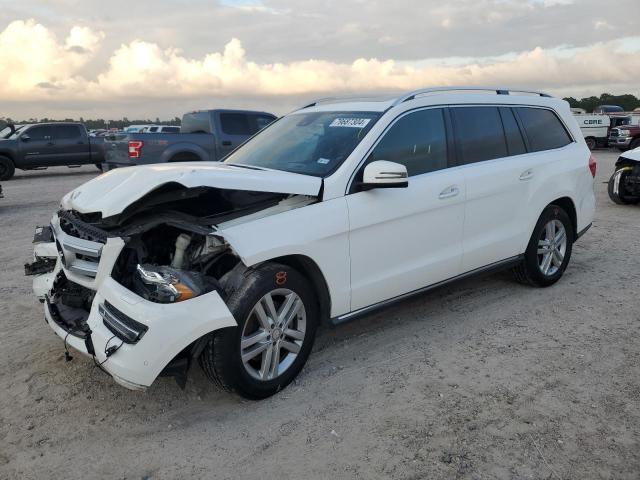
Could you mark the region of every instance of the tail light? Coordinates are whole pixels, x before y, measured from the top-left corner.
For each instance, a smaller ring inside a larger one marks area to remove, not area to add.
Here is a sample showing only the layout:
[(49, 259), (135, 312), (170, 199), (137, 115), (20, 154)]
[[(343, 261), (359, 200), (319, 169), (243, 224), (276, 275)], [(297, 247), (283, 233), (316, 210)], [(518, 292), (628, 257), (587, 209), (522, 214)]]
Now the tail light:
[(596, 174), (597, 165), (593, 155), (590, 155), (589, 162), (588, 167), (589, 165), (589, 169), (593, 177), (595, 178)]
[(141, 141), (136, 141), (130, 140), (128, 143), (128, 154), (129, 158), (140, 158), (141, 154), (141, 150), (145, 142)]

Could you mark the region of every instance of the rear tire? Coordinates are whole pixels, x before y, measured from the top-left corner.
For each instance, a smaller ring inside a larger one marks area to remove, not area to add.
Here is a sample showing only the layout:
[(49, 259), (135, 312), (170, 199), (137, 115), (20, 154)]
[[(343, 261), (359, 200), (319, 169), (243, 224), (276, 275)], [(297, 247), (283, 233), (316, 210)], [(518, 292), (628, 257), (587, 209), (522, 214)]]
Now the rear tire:
[(597, 146), (597, 143), (595, 138), (589, 137), (591, 138), (586, 138), (585, 141), (589, 149), (589, 150), (593, 151)]
[(640, 200), (640, 198), (627, 195), (624, 188), (624, 179), (625, 175), (628, 175), (628, 172), (624, 167), (615, 171), (610, 178), (608, 184), (608, 195), (613, 202), (619, 205), (637, 204)]
[(521, 283), (539, 287), (547, 287), (557, 282), (562, 276), (569, 262), (572, 251), (572, 246), (575, 234), (572, 222), (568, 215), (559, 205), (549, 205), (542, 213), (535, 227), (521, 263), (512, 270), (516, 280)]
[(10, 179), (14, 176), (15, 172), (15, 167), (13, 163), (9, 158), (4, 156), (0, 156), (0, 180), (4, 181)]
[[(239, 326), (218, 330), (207, 343), (199, 359), (205, 374), (218, 386), (228, 391), (232, 391), (248, 399), (261, 399), (271, 396), (287, 386), (301, 371), (311, 351), (319, 319), (316, 295), (305, 277), (290, 267), (278, 264), (266, 264), (247, 271), (241, 285), (230, 294), (227, 304)], [(269, 313), (270, 300), (274, 310)]]

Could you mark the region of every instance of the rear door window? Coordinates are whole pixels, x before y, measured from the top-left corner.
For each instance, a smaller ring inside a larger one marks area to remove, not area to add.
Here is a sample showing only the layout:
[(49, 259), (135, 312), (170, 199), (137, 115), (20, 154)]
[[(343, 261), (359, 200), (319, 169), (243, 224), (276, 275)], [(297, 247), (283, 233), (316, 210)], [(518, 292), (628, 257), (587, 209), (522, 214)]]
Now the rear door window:
[(564, 126), (553, 111), (541, 108), (525, 107), (518, 107), (516, 110), (522, 122), (529, 144), (529, 151), (534, 152), (548, 150), (564, 147), (573, 141)]
[(459, 156), (458, 161), (463, 164), (467, 164), (489, 160), (508, 156), (507, 145), (500, 115), (497, 107), (468, 107), (450, 108), (455, 128)]
[(517, 155), (526, 153), (526, 147), (519, 127), (511, 108), (500, 108), (500, 113), (505, 133), (508, 151), (508, 155)]
[(253, 134), (249, 121), (248, 115), (240, 113), (220, 113), (220, 119), (222, 132), (228, 135), (249, 135)]
[(444, 118), (442, 109), (426, 109), (407, 114), (394, 123), (374, 149), (368, 159), (368, 163), (379, 160), (387, 160), (405, 165), (409, 176), (417, 175), (447, 168), (447, 143)]
[(79, 126), (74, 125), (57, 125), (53, 127), (54, 131), (54, 139), (78, 139), (82, 137), (81, 131)]

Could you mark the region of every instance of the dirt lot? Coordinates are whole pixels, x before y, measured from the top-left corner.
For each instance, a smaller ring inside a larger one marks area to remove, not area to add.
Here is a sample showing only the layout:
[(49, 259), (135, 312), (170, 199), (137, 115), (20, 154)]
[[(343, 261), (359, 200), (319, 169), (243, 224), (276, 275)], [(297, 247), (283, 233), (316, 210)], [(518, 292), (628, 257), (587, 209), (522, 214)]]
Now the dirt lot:
[(318, 479), (322, 478), (467, 479), (587, 478), (638, 479), (640, 471), (640, 207), (615, 206), (607, 198), (605, 185), (617, 153), (598, 151), (598, 209), (594, 227), (574, 248), (572, 261), (564, 278), (554, 287), (542, 290), (517, 285), (506, 273), (469, 280), (414, 299), (385, 312), (333, 329), (323, 328), (309, 362), (297, 382), (278, 395), (262, 402), (248, 402), (215, 390), (196, 366), (184, 392), (171, 379), (161, 378), (146, 392), (131, 392), (115, 384), (89, 360), (78, 356), (65, 363), (62, 343), (44, 323), (41, 305), (30, 294), (30, 279), (23, 277), (22, 264), (30, 257), (33, 225), (46, 223), (64, 193), (97, 174), (92, 168), (23, 173), (4, 185), (6, 198), (0, 201), (0, 294), (0, 478), (79, 478), (140, 479), (209, 478)]

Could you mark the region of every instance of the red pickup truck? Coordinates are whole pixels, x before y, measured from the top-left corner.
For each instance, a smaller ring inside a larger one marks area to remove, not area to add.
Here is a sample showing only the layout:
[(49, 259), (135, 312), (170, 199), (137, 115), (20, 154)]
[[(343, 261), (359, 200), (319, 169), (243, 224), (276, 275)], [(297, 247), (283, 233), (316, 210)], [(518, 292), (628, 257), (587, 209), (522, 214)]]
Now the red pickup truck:
[(622, 150), (634, 149), (640, 147), (640, 125), (623, 125), (610, 130), (608, 141), (608, 145), (611, 147), (616, 147)]

